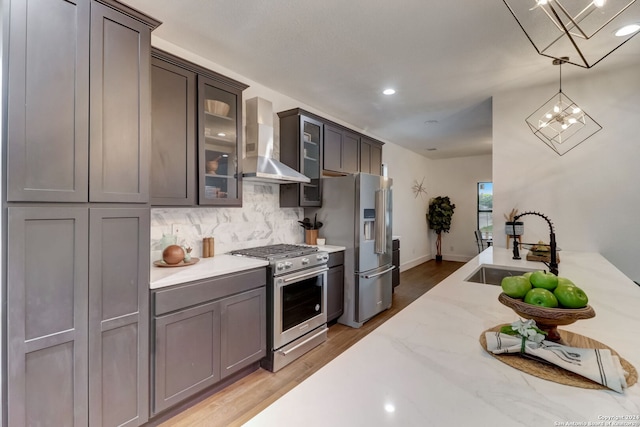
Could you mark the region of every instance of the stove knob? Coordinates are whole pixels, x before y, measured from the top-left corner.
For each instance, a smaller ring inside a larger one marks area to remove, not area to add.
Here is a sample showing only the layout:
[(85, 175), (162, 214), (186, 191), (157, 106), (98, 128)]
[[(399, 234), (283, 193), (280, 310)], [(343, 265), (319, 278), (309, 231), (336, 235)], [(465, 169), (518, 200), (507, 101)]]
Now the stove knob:
[(317, 260), (320, 261), (327, 261), (328, 259), (328, 254), (318, 254), (317, 256)]
[(279, 271), (284, 269), (285, 267), (286, 266), (282, 263), (277, 263), (276, 265), (276, 269)]
[(309, 258), (302, 258), (301, 261), (302, 265), (306, 265), (309, 264), (310, 261)]
[(284, 265), (285, 268), (287, 269), (291, 268), (293, 264), (291, 263), (293, 262), (285, 262)]

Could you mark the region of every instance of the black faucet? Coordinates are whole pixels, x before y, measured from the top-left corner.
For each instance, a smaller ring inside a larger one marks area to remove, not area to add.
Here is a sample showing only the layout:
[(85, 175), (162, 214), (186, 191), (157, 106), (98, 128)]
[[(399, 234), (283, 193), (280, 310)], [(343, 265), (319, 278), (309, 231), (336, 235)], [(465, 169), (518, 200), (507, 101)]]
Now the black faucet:
[(513, 246), (513, 259), (521, 259), (519, 252), (518, 242), (515, 231), (515, 222), (520, 218), (527, 215), (533, 215), (541, 217), (546, 220), (549, 226), (550, 230), (550, 261), (548, 264), (545, 262), (551, 273), (557, 276), (558, 274), (558, 268), (556, 250), (557, 248), (555, 236), (554, 227), (552, 223), (548, 217), (542, 213), (530, 211), (531, 212), (524, 212), (521, 214), (514, 217), (513, 222), (513, 237), (514, 241)]

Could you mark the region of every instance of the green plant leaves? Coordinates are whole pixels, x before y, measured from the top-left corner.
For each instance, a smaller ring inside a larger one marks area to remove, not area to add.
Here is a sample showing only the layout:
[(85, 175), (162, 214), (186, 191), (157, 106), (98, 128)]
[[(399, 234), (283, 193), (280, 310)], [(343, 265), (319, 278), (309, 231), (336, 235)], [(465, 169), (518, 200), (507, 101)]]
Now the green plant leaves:
[(439, 197), (432, 198), (429, 203), (429, 210), (426, 216), (429, 227), (438, 234), (442, 232), (449, 232), (452, 218), (455, 208), (455, 204), (452, 204), (448, 196), (437, 196)]

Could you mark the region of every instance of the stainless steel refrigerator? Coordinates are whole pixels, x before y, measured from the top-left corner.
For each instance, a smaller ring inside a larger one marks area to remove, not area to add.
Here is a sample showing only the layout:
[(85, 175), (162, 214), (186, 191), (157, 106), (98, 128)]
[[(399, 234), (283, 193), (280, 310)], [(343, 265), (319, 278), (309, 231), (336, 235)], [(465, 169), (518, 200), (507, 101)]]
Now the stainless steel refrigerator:
[(324, 178), (322, 182), (323, 199), (321, 208), (305, 208), (305, 216), (313, 219), (317, 213), (317, 220), (323, 223), (319, 234), (326, 239), (328, 245), (337, 245), (346, 247), (345, 256), (345, 273), (344, 312), (337, 322), (357, 328), (377, 314), (391, 307), (392, 297), (392, 179), (385, 177), (361, 173), (340, 177)]

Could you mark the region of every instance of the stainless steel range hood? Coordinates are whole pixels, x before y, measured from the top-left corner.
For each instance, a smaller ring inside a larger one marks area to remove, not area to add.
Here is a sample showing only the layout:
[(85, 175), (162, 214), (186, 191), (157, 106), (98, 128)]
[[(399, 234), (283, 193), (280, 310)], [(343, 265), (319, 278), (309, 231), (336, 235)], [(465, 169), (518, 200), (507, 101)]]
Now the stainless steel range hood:
[(246, 156), (243, 160), (243, 180), (281, 184), (296, 183), (310, 183), (310, 178), (273, 158), (274, 135), (273, 128), (273, 110), (271, 101), (255, 97), (246, 101), (246, 116), (247, 120), (246, 131)]

